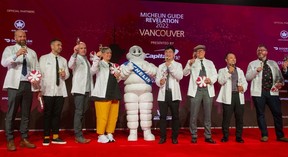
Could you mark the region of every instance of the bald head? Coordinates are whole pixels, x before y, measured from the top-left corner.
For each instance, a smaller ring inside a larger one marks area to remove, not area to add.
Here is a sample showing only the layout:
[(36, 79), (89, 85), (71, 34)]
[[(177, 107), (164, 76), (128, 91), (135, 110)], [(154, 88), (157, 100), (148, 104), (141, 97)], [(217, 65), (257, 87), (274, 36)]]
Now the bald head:
[(14, 38), (17, 44), (22, 45), (20, 46), (25, 46), (26, 44), (26, 39), (27, 41), (26, 37), (26, 33), (22, 30), (16, 30), (14, 34)]
[(78, 49), (78, 53), (83, 56), (85, 56), (87, 52), (87, 48), (85, 43), (84, 42), (80, 42), (79, 45)]

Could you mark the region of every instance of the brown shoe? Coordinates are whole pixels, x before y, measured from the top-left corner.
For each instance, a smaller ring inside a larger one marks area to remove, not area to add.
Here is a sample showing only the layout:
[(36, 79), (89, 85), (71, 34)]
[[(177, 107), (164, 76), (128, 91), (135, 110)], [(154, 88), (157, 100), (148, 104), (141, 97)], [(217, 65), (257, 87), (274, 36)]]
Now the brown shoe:
[(284, 137), (280, 137), (282, 138), (277, 138), (277, 141), (286, 142), (288, 142), (288, 138)]
[(16, 146), (15, 148), (14, 140), (9, 140), (7, 143), (7, 150), (10, 151), (16, 151)]
[(261, 137), (260, 141), (263, 142), (268, 142), (268, 136), (265, 136)]
[(22, 139), (20, 142), (20, 147), (32, 148), (36, 148), (36, 146), (28, 141), (28, 139)]

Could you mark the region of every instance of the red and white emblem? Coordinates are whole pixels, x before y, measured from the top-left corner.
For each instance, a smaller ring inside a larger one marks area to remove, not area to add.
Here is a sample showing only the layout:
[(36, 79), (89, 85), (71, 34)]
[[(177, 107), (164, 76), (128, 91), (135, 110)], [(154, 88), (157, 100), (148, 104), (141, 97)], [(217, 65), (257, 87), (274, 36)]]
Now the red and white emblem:
[(28, 79), (31, 83), (36, 81), (36, 82), (40, 81), (40, 80), (42, 76), (43, 75), (39, 72), (41, 71), (36, 70), (32, 70), (29, 74)]
[(278, 92), (279, 91), (278, 88), (275, 87), (275, 84), (271, 89), (272, 92)]
[(205, 84), (206, 76), (198, 76), (198, 78), (196, 79), (196, 83), (199, 87), (203, 88), (201, 87), (207, 87), (207, 86), (206, 82)]
[(110, 68), (110, 72), (111, 74), (120, 73), (120, 66), (117, 64), (112, 64), (112, 66)]

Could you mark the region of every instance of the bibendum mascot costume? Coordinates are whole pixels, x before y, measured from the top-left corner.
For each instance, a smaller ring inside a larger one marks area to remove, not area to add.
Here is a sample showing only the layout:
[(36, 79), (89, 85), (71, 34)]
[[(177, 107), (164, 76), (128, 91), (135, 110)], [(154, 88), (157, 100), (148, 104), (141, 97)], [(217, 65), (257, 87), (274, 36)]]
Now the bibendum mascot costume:
[(130, 48), (128, 53), (127, 53), (126, 57), (128, 61), (121, 65), (121, 77), (125, 80), (124, 84), (125, 84), (124, 92), (125, 92), (124, 96), (125, 106), (127, 114), (127, 126), (130, 130), (130, 133), (128, 137), (128, 141), (137, 141), (138, 138), (137, 131), (139, 124), (139, 117), (140, 119), (140, 125), (143, 131), (144, 140), (149, 141), (155, 141), (155, 136), (151, 133), (152, 119), (153, 100), (152, 89), (152, 84), (157, 72), (157, 67), (153, 64), (145, 61), (145, 54), (140, 46), (135, 45)]

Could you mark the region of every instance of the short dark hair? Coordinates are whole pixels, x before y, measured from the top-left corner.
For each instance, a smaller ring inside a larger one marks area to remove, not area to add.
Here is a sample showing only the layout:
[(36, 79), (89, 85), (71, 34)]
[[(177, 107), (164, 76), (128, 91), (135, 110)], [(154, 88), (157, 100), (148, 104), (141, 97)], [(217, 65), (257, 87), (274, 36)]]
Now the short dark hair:
[(231, 51), (230, 51), (226, 53), (225, 58), (226, 60), (228, 56), (230, 54), (236, 55)]
[(50, 41), (50, 45), (57, 41), (62, 42), (60, 39), (56, 38), (55, 38)]
[(175, 52), (175, 49), (173, 45), (167, 45), (164, 50), (167, 51), (165, 50), (172, 49), (173, 52)]
[(264, 47), (267, 51), (267, 47), (263, 44), (260, 44), (259, 43), (258, 48), (260, 47)]

